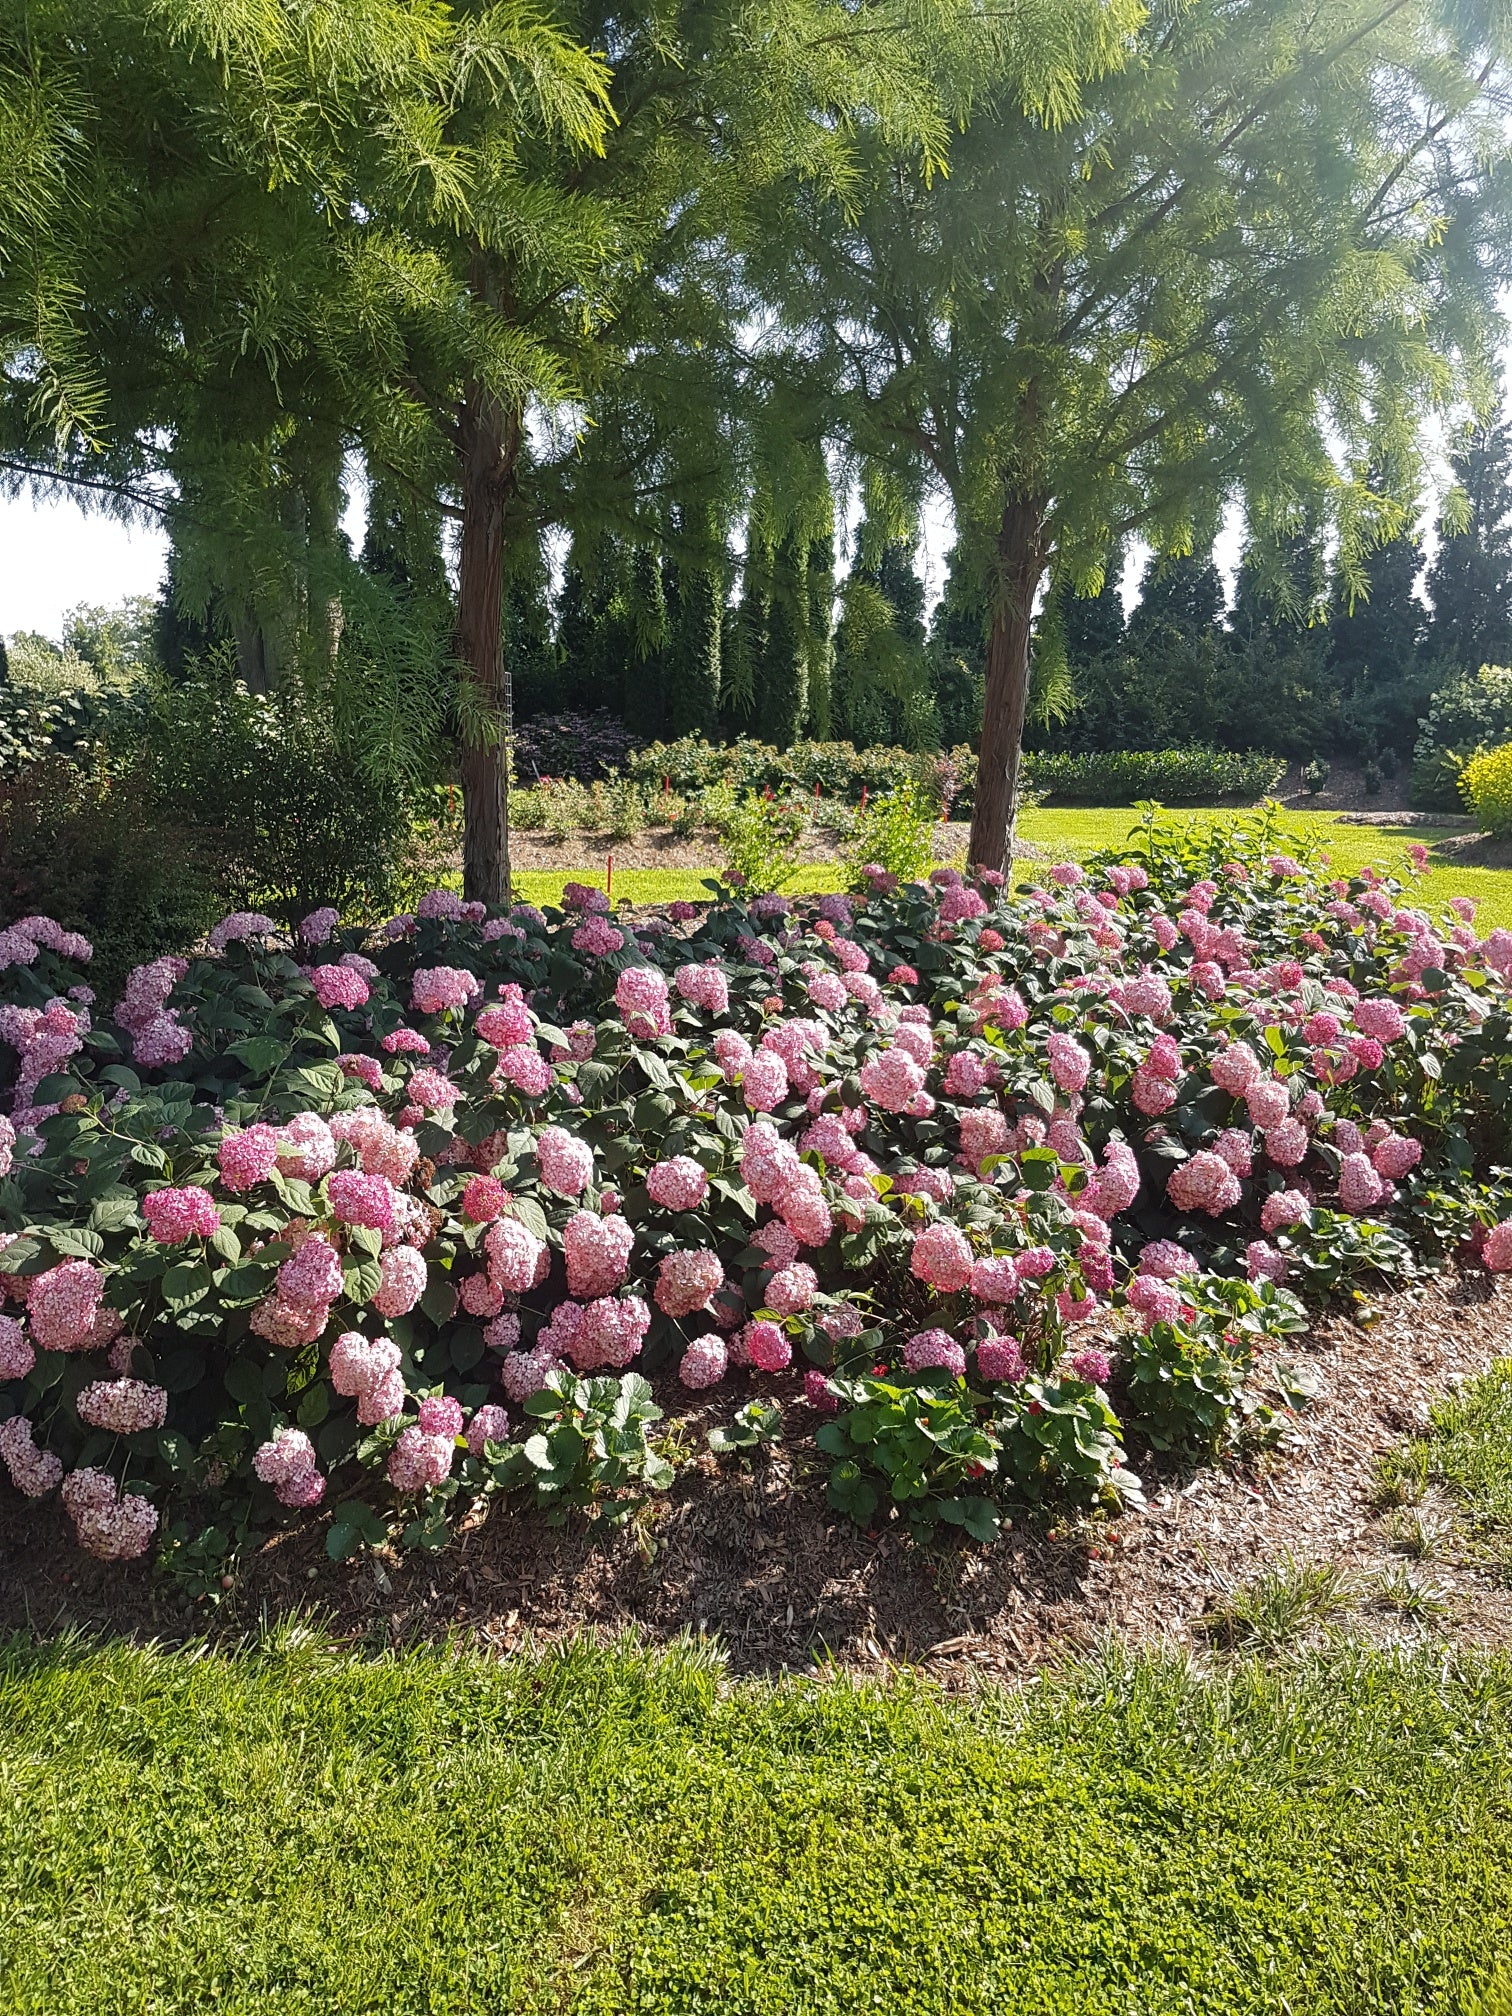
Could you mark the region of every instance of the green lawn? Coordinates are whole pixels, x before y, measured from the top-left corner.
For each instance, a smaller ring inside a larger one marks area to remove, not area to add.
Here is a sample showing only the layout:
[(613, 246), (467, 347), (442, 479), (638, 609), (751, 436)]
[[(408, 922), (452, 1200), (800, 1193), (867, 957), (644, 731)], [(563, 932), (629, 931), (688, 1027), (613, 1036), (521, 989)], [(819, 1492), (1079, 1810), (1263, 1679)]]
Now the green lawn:
[(1208, 1680), (1176, 1662), (1110, 1660), (1026, 1691), (949, 1704), (907, 1679), (890, 1691), (844, 1682), (728, 1685), (709, 1651), (566, 1653), (493, 1665), (445, 1650), (369, 1662), (286, 1631), (279, 1646), (236, 1658), (69, 1645), (0, 1654), (0, 2006), (9, 2016), (226, 2011), (285, 2016), (574, 2016), (887, 2012), (887, 2016), (1218, 2016), (1291, 2011), (1297, 2016), (1470, 2016), (1512, 1946), (1512, 1665), (1429, 1656), (1401, 1662), (1347, 1648), (1279, 1667), (1220, 1665)]
[[(1419, 840), (1433, 849), (1448, 836), (1446, 829), (1345, 825), (1336, 814), (1290, 814), (1282, 821), (1287, 834), (1297, 840), (1318, 833), (1340, 871), (1349, 874), (1372, 862), (1399, 872), (1405, 867), (1404, 846)], [(1126, 842), (1137, 816), (1129, 809), (1038, 809), (1023, 815), (1022, 836), (1063, 856), (1081, 857)], [(1477, 923), (1482, 930), (1512, 925), (1512, 870), (1436, 865), (1416, 884), (1419, 901), (1433, 907), (1460, 893), (1476, 897), (1483, 903)], [(613, 886), (615, 897), (638, 903), (707, 899), (705, 883), (713, 870), (616, 871)], [(521, 873), (514, 878), (520, 898), (538, 903), (557, 902), (565, 879), (604, 887), (602, 863), (596, 869)], [(803, 868), (787, 887), (793, 893), (813, 893), (845, 887), (846, 870), (839, 863)], [(1197, 809), (1167, 813), (1168, 820), (1188, 821), (1233, 817), (1233, 813)], [(1035, 864), (1024, 863), (1016, 880), (1033, 880)]]
[(1507, 1358), (1434, 1407), (1428, 1432), (1392, 1452), (1382, 1464), (1382, 1476), (1395, 1495), (1411, 1504), (1431, 1485), (1444, 1492), (1482, 1543), (1477, 1550), (1484, 1558), (1512, 1569), (1512, 1358)]

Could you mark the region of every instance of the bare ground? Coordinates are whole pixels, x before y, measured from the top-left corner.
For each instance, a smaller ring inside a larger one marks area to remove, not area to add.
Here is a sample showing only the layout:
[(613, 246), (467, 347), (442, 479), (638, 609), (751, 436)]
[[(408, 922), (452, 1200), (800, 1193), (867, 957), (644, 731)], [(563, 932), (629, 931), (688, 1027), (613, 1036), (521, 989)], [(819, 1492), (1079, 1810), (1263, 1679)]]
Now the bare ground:
[[(990, 1548), (922, 1549), (893, 1529), (870, 1538), (824, 1507), (823, 1470), (796, 1379), (773, 1383), (788, 1415), (790, 1440), (749, 1463), (698, 1458), (670, 1494), (625, 1528), (577, 1523), (559, 1530), (497, 1511), (436, 1556), (387, 1554), (334, 1565), (325, 1558), (319, 1528), (290, 1528), (252, 1553), (220, 1608), (191, 1604), (144, 1567), (109, 1568), (77, 1553), (57, 1503), (0, 1509), (0, 1628), (47, 1632), (73, 1627), (142, 1637), (241, 1636), (276, 1615), (319, 1613), (355, 1645), (397, 1644), (454, 1633), (497, 1653), (575, 1633), (635, 1629), (653, 1644), (690, 1629), (719, 1635), (737, 1672), (803, 1670), (823, 1655), (860, 1670), (919, 1662), (949, 1686), (1016, 1674), (1112, 1635), (1128, 1645), (1202, 1646), (1228, 1597), (1268, 1569), (1296, 1562), (1334, 1564), (1344, 1576), (1352, 1627), (1381, 1642), (1436, 1636), (1465, 1645), (1512, 1644), (1512, 1572), (1482, 1555), (1449, 1506), (1426, 1500), (1409, 1519), (1425, 1560), (1403, 1560), (1403, 1514), (1382, 1502), (1376, 1474), (1380, 1456), (1425, 1425), (1431, 1401), (1512, 1349), (1512, 1288), (1469, 1270), (1383, 1302), (1371, 1324), (1330, 1318), (1290, 1353), (1320, 1374), (1322, 1393), (1288, 1428), (1280, 1446), (1187, 1475), (1135, 1456), (1150, 1492), (1149, 1510), (1108, 1523), (1022, 1524)], [(729, 1386), (684, 1417), (683, 1440), (691, 1451), (741, 1397)], [(1423, 1614), (1388, 1595), (1405, 1577), (1430, 1599)], [(661, 1395), (670, 1413), (688, 1403), (675, 1383)]]

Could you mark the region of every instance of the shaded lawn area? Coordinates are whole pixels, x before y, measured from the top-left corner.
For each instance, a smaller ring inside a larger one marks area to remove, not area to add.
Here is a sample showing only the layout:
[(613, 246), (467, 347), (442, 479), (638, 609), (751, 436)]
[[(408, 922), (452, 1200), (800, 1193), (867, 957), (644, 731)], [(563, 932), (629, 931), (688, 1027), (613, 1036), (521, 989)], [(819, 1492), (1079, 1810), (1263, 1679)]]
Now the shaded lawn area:
[(949, 1702), (904, 1677), (890, 1691), (841, 1679), (729, 1687), (709, 1649), (584, 1651), (489, 1664), (446, 1648), (368, 1661), (286, 1627), (281, 1640), (238, 1658), (61, 1644), (0, 1654), (0, 1857), (8, 1905), (0, 1921), (0, 2004), (11, 2016), (222, 2011), (401, 2016), (615, 2012), (781, 2016), (857, 2011), (1041, 2016), (1273, 2012), (1472, 2016), (1512, 1946), (1512, 1664), (1429, 1652), (1405, 1661), (1348, 1647), (1274, 1668), (1240, 1660), (1204, 1679), (1179, 1662), (1114, 1657), (1024, 1691)]
[[(1372, 863), (1399, 875), (1405, 868), (1404, 846), (1420, 841), (1433, 851), (1452, 834), (1448, 828), (1346, 825), (1336, 814), (1287, 814), (1281, 818), (1282, 829), (1293, 842), (1318, 834), (1340, 873), (1349, 875)], [(1081, 857), (1127, 844), (1137, 816), (1129, 809), (1038, 808), (1023, 815), (1021, 836), (1051, 851), (1054, 858)], [(1417, 902), (1434, 909), (1455, 895), (1468, 895), (1482, 901), (1477, 923), (1482, 931), (1512, 924), (1512, 870), (1492, 869), (1437, 860), (1415, 885)], [(707, 900), (713, 869), (658, 870), (616, 871), (612, 890), (616, 898), (637, 904)], [(592, 869), (522, 872), (514, 878), (519, 898), (538, 903), (556, 903), (566, 879), (604, 887), (602, 862)], [(791, 894), (818, 893), (845, 888), (847, 872), (842, 862), (805, 865), (784, 887)], [(1177, 810), (1163, 815), (1170, 822), (1203, 822), (1234, 818), (1233, 811)], [(1014, 881), (1022, 887), (1044, 871), (1038, 862), (1020, 862)]]

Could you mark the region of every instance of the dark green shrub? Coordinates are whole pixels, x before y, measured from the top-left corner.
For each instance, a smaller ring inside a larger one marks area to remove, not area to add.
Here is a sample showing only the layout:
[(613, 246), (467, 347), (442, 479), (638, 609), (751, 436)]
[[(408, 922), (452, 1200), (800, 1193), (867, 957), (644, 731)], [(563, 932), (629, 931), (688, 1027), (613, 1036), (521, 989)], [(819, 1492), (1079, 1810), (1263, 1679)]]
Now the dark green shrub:
[(88, 936), (96, 948), (89, 979), (100, 996), (112, 995), (132, 965), (191, 946), (227, 908), (219, 887), (219, 865), (204, 836), (164, 818), (138, 765), (114, 780), (81, 771), (64, 758), (55, 756), (29, 764), (22, 775), (0, 785), (0, 922), (39, 911)]
[(1479, 752), (1512, 741), (1512, 668), (1485, 666), (1475, 677), (1453, 680), (1434, 695), (1414, 751), (1410, 793), (1413, 805), (1424, 810), (1460, 811), (1459, 777), (1466, 763)]
[(321, 711), (304, 705), (297, 695), (263, 697), (211, 672), (158, 696), (148, 733), (147, 758), (154, 791), (166, 819), (203, 832), (219, 859), (229, 907), (261, 908), (291, 920), (326, 902), (366, 915), (394, 906), (401, 897), (416, 806), (400, 780), (376, 775), (362, 750), (348, 745)]

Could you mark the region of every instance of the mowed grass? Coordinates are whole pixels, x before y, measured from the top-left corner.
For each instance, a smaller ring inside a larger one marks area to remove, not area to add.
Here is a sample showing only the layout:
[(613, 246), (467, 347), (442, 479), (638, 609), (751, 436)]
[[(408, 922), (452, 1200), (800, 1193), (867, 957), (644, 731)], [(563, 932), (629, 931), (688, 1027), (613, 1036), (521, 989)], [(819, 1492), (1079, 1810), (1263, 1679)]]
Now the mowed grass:
[(729, 1685), (709, 1649), (574, 1651), (492, 1665), (447, 1649), (366, 1661), (289, 1630), (241, 1657), (62, 1644), (0, 1654), (0, 2007), (10, 2016), (258, 2012), (258, 2016), (609, 2016), (814, 2016), (841, 2011), (983, 2016), (1472, 2015), (1512, 1947), (1512, 1663), (1433, 1655), (1396, 1659), (1347, 1647), (1279, 1666), (1221, 1661), (1207, 1679), (1179, 1662), (1112, 1657), (1026, 1691), (948, 1703), (907, 1677), (888, 1690), (841, 1680)]
[[(1394, 826), (1368, 827), (1344, 823), (1336, 814), (1285, 814), (1281, 823), (1288, 845), (1317, 838), (1341, 874), (1353, 874), (1369, 863), (1398, 874), (1406, 872), (1405, 846), (1420, 841), (1432, 851), (1450, 835), (1448, 829)], [(1083, 858), (1095, 852), (1127, 845), (1137, 819), (1131, 809), (1037, 809), (1023, 815), (1021, 836), (1049, 850), (1055, 858)], [(1512, 871), (1463, 866), (1439, 861), (1413, 883), (1415, 902), (1434, 910), (1456, 894), (1480, 899), (1479, 929), (1512, 926)], [(714, 869), (615, 871), (612, 892), (617, 899), (639, 904), (708, 900)], [(521, 872), (514, 879), (519, 898), (540, 904), (557, 904), (565, 880), (576, 880), (600, 889), (606, 885), (603, 861), (590, 869)], [(834, 862), (803, 867), (785, 887), (792, 894), (822, 893), (845, 888), (848, 874), (843, 863)], [(1172, 811), (1162, 816), (1170, 822), (1211, 822), (1235, 818), (1231, 810), (1200, 809)], [(1022, 887), (1044, 872), (1038, 863), (1020, 862), (1014, 880)]]
[(1427, 1433), (1392, 1452), (1382, 1463), (1383, 1478), (1409, 1500), (1431, 1485), (1441, 1488), (1462, 1510), (1469, 1524), (1491, 1541), (1497, 1557), (1512, 1565), (1512, 1358), (1506, 1358), (1433, 1408)]

